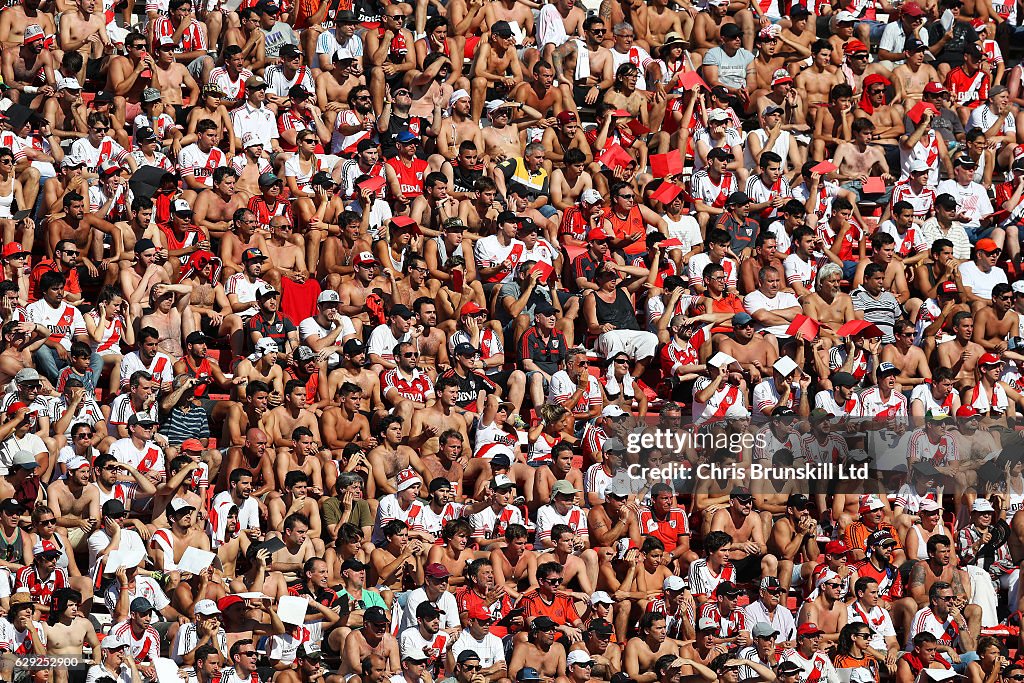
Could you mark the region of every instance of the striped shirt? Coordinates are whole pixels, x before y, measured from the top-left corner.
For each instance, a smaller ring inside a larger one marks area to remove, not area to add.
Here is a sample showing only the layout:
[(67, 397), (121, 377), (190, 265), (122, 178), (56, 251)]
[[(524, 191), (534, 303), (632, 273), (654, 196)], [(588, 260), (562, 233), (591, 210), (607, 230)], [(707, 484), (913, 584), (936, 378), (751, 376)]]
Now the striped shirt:
[(207, 410), (200, 405), (193, 404), (187, 411), (176, 405), (160, 425), (160, 433), (166, 436), (169, 444), (177, 445), (190, 438), (196, 438), (202, 440), (208, 439), (210, 435), (208, 420), (209, 416)]
[(876, 325), (883, 332), (882, 345), (894, 343), (895, 339), (893, 327), (896, 321), (902, 314), (902, 306), (892, 293), (884, 290), (876, 297), (869, 294), (863, 286), (854, 290), (851, 295), (854, 311), (863, 311), (865, 320)]

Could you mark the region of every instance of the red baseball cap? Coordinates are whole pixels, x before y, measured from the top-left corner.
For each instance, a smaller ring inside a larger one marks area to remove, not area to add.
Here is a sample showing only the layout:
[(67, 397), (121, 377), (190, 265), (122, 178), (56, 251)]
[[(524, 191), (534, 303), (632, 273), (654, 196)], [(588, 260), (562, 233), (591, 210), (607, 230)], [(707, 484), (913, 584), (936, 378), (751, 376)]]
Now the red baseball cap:
[(492, 620), (492, 615), (480, 604), (475, 604), (468, 610), (468, 617), (471, 619), (475, 619), (481, 621), (486, 621), (488, 622)]
[(940, 83), (936, 82), (930, 82), (924, 87), (923, 92), (926, 94), (938, 94), (947, 92), (946, 88)]
[(474, 302), (470, 301), (463, 305), (460, 310), (460, 318), (469, 315), (473, 315), (477, 313), (484, 312), (485, 309), (482, 308)]
[(832, 540), (826, 546), (826, 554), (833, 555), (844, 555), (850, 553), (850, 548), (841, 540)]
[(976, 251), (992, 253), (990, 252), (1000, 251), (1000, 248), (995, 241), (989, 238), (985, 238), (978, 240), (975, 246)]
[(858, 39), (851, 39), (843, 47), (844, 54), (851, 54), (861, 52), (869, 52), (867, 45)]
[(797, 636), (818, 635), (824, 633), (814, 622), (808, 622), (799, 626), (797, 632)]
[(600, 241), (612, 239), (603, 229), (599, 228), (592, 228), (587, 234), (587, 241)]
[(978, 411), (971, 406), (962, 406), (958, 408), (955, 414), (957, 418), (967, 419), (969, 418), (978, 417), (979, 415)]
[(917, 17), (924, 16), (924, 11), (917, 3), (912, 0), (904, 3), (901, 7), (901, 11), (904, 16)]
[(180, 451), (203, 451), (204, 449), (203, 445), (199, 440), (194, 438), (190, 438), (181, 443), (179, 447)]
[(980, 357), (979, 361), (979, 365), (994, 365), (1003, 363), (1002, 359), (998, 355), (991, 353), (985, 353)]
[(20, 242), (12, 242), (4, 245), (1, 255), (5, 259), (9, 259), (19, 255), (28, 255), (29, 252), (25, 250)]

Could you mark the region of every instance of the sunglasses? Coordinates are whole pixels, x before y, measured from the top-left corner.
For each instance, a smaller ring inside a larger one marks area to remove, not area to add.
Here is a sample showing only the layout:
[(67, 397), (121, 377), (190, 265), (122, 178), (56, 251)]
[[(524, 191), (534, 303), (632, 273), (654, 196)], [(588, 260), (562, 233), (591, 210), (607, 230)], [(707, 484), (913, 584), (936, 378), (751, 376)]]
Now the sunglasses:
[(557, 586), (562, 584), (563, 580), (562, 578), (547, 578), (541, 580), (553, 586)]

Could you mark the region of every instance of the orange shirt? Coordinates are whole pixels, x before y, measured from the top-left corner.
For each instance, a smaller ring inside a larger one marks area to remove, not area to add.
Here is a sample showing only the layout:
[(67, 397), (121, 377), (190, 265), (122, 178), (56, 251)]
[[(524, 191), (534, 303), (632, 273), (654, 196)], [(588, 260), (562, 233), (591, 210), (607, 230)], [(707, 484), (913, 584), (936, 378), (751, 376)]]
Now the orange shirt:
[(537, 591), (523, 598), (521, 604), (524, 608), (527, 621), (539, 616), (547, 616), (559, 626), (573, 624), (581, 619), (575, 608), (573, 600), (564, 594), (556, 593), (555, 598), (552, 604), (547, 604)]

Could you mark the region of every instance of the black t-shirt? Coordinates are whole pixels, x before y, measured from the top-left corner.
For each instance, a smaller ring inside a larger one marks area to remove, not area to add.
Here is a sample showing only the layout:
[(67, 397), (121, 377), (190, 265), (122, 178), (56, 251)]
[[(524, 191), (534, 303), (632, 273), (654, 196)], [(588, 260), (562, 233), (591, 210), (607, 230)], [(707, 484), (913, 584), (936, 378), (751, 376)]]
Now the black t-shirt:
[[(948, 63), (952, 69), (964, 63), (964, 50), (967, 44), (972, 44), (977, 42), (979, 38), (976, 31), (969, 23), (962, 21), (954, 21), (952, 28), (952, 37), (935, 56), (936, 63)], [(928, 37), (930, 45), (938, 42), (946, 32), (940, 20), (928, 26)]]
[[(387, 159), (398, 156), (395, 139), (399, 133), (408, 130), (422, 139), (430, 123), (427, 119), (418, 116), (406, 117), (401, 117), (392, 110), (387, 131), (379, 134), (382, 151), (382, 158)], [(426, 155), (422, 145), (418, 145), (416, 157), (426, 159)]]
[(486, 393), (493, 393), (497, 386), (484, 376), (475, 372), (470, 373), (464, 377), (460, 375), (453, 369), (449, 369), (439, 377), (439, 380), (443, 378), (454, 378), (459, 384), (458, 396), (456, 403), (459, 407), (472, 412), (476, 412), (478, 395), (482, 391)]
[(288, 335), (292, 332), (296, 332), (297, 328), (288, 317), (278, 312), (274, 319), (270, 322), (264, 319), (262, 313), (258, 313), (245, 322), (245, 354), (253, 353), (254, 346), (251, 339), (251, 332), (255, 331), (260, 333), (263, 337), (269, 337), (275, 340), (280, 351), (285, 349)]

